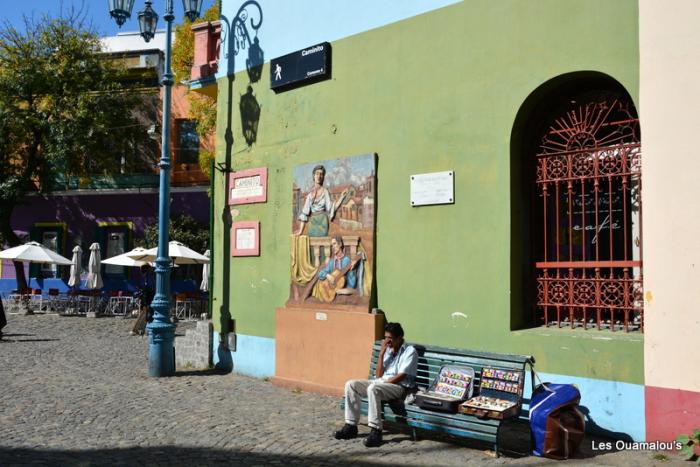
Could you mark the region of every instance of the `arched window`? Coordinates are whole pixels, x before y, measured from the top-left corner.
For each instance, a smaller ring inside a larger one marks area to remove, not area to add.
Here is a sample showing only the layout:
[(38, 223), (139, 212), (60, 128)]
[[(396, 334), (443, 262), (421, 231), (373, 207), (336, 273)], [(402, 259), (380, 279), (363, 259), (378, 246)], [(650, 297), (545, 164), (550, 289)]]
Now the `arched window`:
[(534, 268), (537, 290), (535, 318), (541, 325), (585, 329), (608, 329), (612, 331), (643, 331), (641, 212), (641, 151), (638, 116), (630, 100), (618, 94), (606, 92), (589, 93), (560, 101), (546, 121), (534, 158), (535, 193), (532, 210)]

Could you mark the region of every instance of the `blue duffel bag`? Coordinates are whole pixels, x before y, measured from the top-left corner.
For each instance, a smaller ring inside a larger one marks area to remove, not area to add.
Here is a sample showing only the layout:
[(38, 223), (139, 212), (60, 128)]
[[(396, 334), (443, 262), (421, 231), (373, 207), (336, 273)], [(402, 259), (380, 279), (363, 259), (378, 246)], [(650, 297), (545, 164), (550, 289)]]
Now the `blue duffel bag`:
[(580, 393), (577, 387), (571, 384), (563, 384), (543, 383), (535, 388), (531, 397), (529, 415), (534, 446), (533, 455), (557, 459), (566, 459), (572, 456), (582, 441), (585, 433), (585, 419), (577, 407), (580, 401)]

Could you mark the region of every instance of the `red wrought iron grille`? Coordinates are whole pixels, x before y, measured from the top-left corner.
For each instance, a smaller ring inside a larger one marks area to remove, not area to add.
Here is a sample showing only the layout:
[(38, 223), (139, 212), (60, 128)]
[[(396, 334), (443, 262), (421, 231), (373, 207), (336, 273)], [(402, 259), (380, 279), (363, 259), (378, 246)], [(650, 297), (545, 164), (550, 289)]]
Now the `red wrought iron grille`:
[(629, 103), (618, 100), (604, 100), (578, 106), (555, 119), (544, 135), (536, 158), (537, 212), (540, 225), (537, 234), (537, 302), (536, 317), (542, 325), (549, 326), (632, 332), (643, 332), (642, 249), (641, 222), (641, 151), (638, 120)]

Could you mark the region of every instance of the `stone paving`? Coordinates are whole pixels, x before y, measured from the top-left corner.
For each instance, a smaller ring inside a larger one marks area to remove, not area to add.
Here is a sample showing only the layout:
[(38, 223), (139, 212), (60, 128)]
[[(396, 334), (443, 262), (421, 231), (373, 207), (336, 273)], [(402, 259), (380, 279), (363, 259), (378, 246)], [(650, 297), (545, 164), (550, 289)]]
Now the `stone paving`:
[[(340, 441), (331, 438), (331, 432), (340, 426), (342, 415), (337, 398), (278, 388), (266, 381), (234, 374), (217, 374), (212, 371), (179, 371), (176, 377), (151, 379), (147, 374), (147, 338), (127, 334), (134, 321), (120, 318), (61, 317), (54, 315), (10, 316), (0, 348), (0, 466), (27, 465), (289, 465), (293, 466), (408, 465), (538, 465), (556, 462), (534, 457), (503, 457), (496, 460), (487, 445), (421, 438), (416, 443), (405, 433), (387, 433), (384, 445), (377, 449), (367, 449), (358, 440)], [(566, 463), (577, 465), (689, 465), (668, 454), (669, 461), (658, 460), (660, 453), (627, 451), (601, 454), (591, 452), (588, 439), (579, 458)], [(179, 335), (191, 323), (178, 325)], [(368, 432), (366, 426), (361, 428), (361, 437)]]

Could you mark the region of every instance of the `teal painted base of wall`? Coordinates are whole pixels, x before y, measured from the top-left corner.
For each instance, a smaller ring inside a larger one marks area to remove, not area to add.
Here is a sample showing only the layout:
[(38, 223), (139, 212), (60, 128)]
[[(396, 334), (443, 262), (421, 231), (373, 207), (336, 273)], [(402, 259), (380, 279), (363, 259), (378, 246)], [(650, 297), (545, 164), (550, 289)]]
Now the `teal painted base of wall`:
[[(545, 373), (537, 373), (544, 382), (576, 384), (581, 394), (580, 406), (586, 418), (586, 432), (593, 435), (637, 441), (645, 441), (646, 437), (645, 408), (645, 389), (642, 385)], [(526, 385), (526, 397), (530, 396), (530, 379), (528, 374)]]
[[(594, 435), (627, 440), (646, 441), (645, 398), (645, 390), (643, 385), (546, 373), (537, 373), (544, 382), (575, 384), (581, 393), (581, 408), (586, 418), (586, 432)], [(236, 350), (229, 352), (233, 363), (233, 370), (238, 373), (255, 377), (270, 377), (275, 375), (275, 339), (244, 335), (237, 335)], [(213, 357), (215, 365), (226, 364), (218, 353), (220, 334), (215, 332), (213, 342)], [(530, 374), (526, 377), (525, 397), (529, 398), (531, 391)]]
[[(233, 370), (237, 373), (260, 378), (274, 376), (275, 372), (275, 339), (237, 334), (236, 339), (236, 351), (230, 351), (230, 357), (233, 363)], [(213, 361), (216, 367), (225, 366), (230, 363), (225, 361), (227, 358), (219, 353), (220, 333), (214, 333), (214, 338), (212, 343), (213, 349)]]

